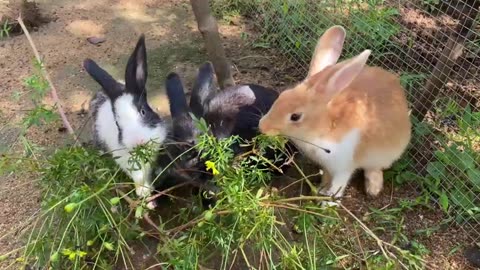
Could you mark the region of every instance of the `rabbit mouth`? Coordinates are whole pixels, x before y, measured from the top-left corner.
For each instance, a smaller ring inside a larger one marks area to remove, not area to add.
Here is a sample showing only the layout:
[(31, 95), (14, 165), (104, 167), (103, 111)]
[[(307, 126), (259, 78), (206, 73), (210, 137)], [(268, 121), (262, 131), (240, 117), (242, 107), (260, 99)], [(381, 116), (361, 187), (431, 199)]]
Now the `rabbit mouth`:
[(268, 128), (268, 127), (266, 128), (262, 125), (259, 126), (259, 131), (264, 134), (270, 136), (276, 136), (280, 135), (280, 130), (272, 128)]

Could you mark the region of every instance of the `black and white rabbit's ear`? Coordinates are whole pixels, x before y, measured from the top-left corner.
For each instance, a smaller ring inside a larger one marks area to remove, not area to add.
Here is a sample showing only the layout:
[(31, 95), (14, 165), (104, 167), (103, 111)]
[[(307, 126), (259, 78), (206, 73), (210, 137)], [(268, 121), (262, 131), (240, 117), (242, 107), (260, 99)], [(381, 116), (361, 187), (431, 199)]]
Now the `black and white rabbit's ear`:
[(210, 62), (206, 62), (199, 68), (199, 72), (193, 87), (190, 100), (190, 107), (192, 111), (196, 117), (202, 117), (204, 113), (205, 107), (208, 100), (213, 96), (214, 92), (214, 86), (213, 82), (214, 72), (212, 64)]
[(167, 75), (166, 81), (166, 89), (167, 95), (169, 102), (170, 107), (170, 111), (172, 118), (180, 117), (181, 115), (189, 112), (189, 110), (187, 102), (184, 91), (184, 87), (178, 74), (172, 72)]
[(135, 95), (146, 95), (145, 87), (148, 73), (147, 72), (147, 61), (146, 52), (145, 37), (143, 33), (139, 39), (134, 50), (129, 59), (127, 65), (125, 75), (125, 79), (126, 91)]
[(87, 72), (96, 82), (100, 84), (102, 88), (105, 93), (111, 100), (114, 100), (123, 93), (121, 84), (116, 81), (109, 73), (100, 67), (97, 63), (92, 60), (88, 58), (84, 60), (83, 65), (84, 68)]

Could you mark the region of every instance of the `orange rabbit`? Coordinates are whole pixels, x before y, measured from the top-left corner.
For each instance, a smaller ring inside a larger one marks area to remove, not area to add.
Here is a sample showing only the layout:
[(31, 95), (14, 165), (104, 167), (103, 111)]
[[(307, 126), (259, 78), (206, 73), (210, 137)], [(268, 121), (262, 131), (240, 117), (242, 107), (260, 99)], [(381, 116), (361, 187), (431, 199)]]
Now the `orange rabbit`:
[(367, 49), (357, 56), (338, 63), (345, 37), (345, 29), (340, 26), (333, 26), (324, 33), (317, 43), (308, 74), (305, 80), (294, 87), (282, 92), (269, 111), (259, 122), (259, 128), (262, 133), (269, 135), (283, 135), (291, 139), (305, 155), (324, 167), (324, 176), (326, 181), (332, 184), (324, 189), (320, 193), (341, 198), (354, 170), (362, 168), (365, 172), (367, 194), (377, 196), (383, 187), (383, 170), (391, 166), (404, 152), (410, 140), (411, 134), (411, 125), (405, 93), (397, 76), (378, 67), (369, 67), (366, 63), (371, 51)]

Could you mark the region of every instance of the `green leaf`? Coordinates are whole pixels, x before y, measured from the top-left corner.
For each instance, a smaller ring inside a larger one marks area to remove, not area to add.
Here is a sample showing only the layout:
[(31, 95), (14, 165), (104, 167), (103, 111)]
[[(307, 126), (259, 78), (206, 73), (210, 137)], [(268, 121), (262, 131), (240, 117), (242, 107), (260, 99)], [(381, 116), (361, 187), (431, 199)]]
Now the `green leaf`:
[(295, 47), (298, 48), (300, 48), (301, 44), (301, 42), (297, 41), (295, 43)]
[(57, 252), (53, 253), (50, 257), (50, 261), (53, 262), (57, 262), (59, 258), (59, 254), (60, 253)]
[(451, 202), (457, 206), (458, 207), (462, 208), (462, 210), (466, 211), (474, 207), (475, 206), (473, 202), (472, 195), (471, 193), (467, 191), (461, 190), (457, 188), (457, 189), (452, 190), (451, 194), (450, 195)]
[(76, 256), (76, 253), (73, 252), (69, 254), (68, 257), (69, 260), (74, 261)]
[(432, 162), (428, 163), (427, 167), (427, 171), (431, 177), (432, 176), (435, 179), (440, 180), (446, 177), (446, 169), (444, 164), (440, 162), (436, 161), (434, 162)]
[(77, 251), (76, 254), (78, 256), (81, 258), (85, 256), (87, 253), (83, 251)]
[(288, 12), (289, 8), (288, 3), (284, 2), (282, 6), (283, 15), (286, 15)]
[(8, 257), (8, 255), (1, 255), (0, 258), (0, 262), (5, 261)]
[(443, 193), (441, 194), (439, 199), (440, 205), (443, 211), (446, 212), (448, 211), (449, 201), (448, 197), (445, 192), (441, 192)]
[(110, 203), (113, 205), (115, 205), (119, 203), (120, 201), (120, 197), (114, 197), (110, 199)]
[(143, 210), (144, 210), (142, 206), (140, 205), (136, 207), (135, 214), (135, 218), (137, 219), (141, 219), (143, 216)]
[(470, 153), (466, 152), (460, 152), (460, 154), (458, 156), (458, 163), (456, 164), (460, 170), (465, 171), (469, 169), (475, 168), (475, 161), (473, 157)]
[(479, 189), (480, 189), (480, 170), (479, 170), (475, 168), (467, 171), (467, 173), (469, 180), (474, 186), (474, 188)]
[(114, 249), (114, 248), (113, 244), (108, 242), (104, 242), (103, 244), (104, 248), (110, 251), (113, 251)]
[(88, 240), (87, 242), (87, 246), (92, 246), (94, 244), (94, 240)]
[(204, 218), (206, 221), (210, 221), (213, 217), (214, 215), (212, 210), (207, 210), (209, 211), (205, 211)]
[(62, 252), (63, 255), (68, 256), (73, 253), (70, 249), (63, 249)]
[(260, 199), (261, 196), (263, 192), (263, 188), (259, 188), (259, 189), (256, 194), (256, 198), (259, 199)]

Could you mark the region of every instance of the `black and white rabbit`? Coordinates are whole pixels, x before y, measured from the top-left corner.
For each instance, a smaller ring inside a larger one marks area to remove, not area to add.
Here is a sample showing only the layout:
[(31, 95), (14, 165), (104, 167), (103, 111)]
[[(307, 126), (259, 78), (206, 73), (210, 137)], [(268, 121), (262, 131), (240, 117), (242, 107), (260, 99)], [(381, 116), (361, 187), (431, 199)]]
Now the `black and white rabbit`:
[(97, 92), (90, 103), (90, 109), (94, 122), (93, 128), (95, 144), (104, 151), (111, 152), (117, 163), (134, 181), (137, 195), (142, 198), (150, 195), (152, 188), (151, 183), (152, 169), (151, 163), (144, 164), (138, 168), (133, 168), (129, 161), (131, 157), (130, 151), (139, 145), (152, 141), (158, 149), (166, 138), (168, 131), (168, 124), (152, 110), (147, 101), (147, 92), (145, 87), (147, 78), (147, 61), (145, 39), (143, 33), (139, 39), (134, 50), (127, 63), (125, 74), (125, 84), (119, 82), (89, 58), (84, 61), (83, 66), (90, 76), (102, 86), (102, 91)]

